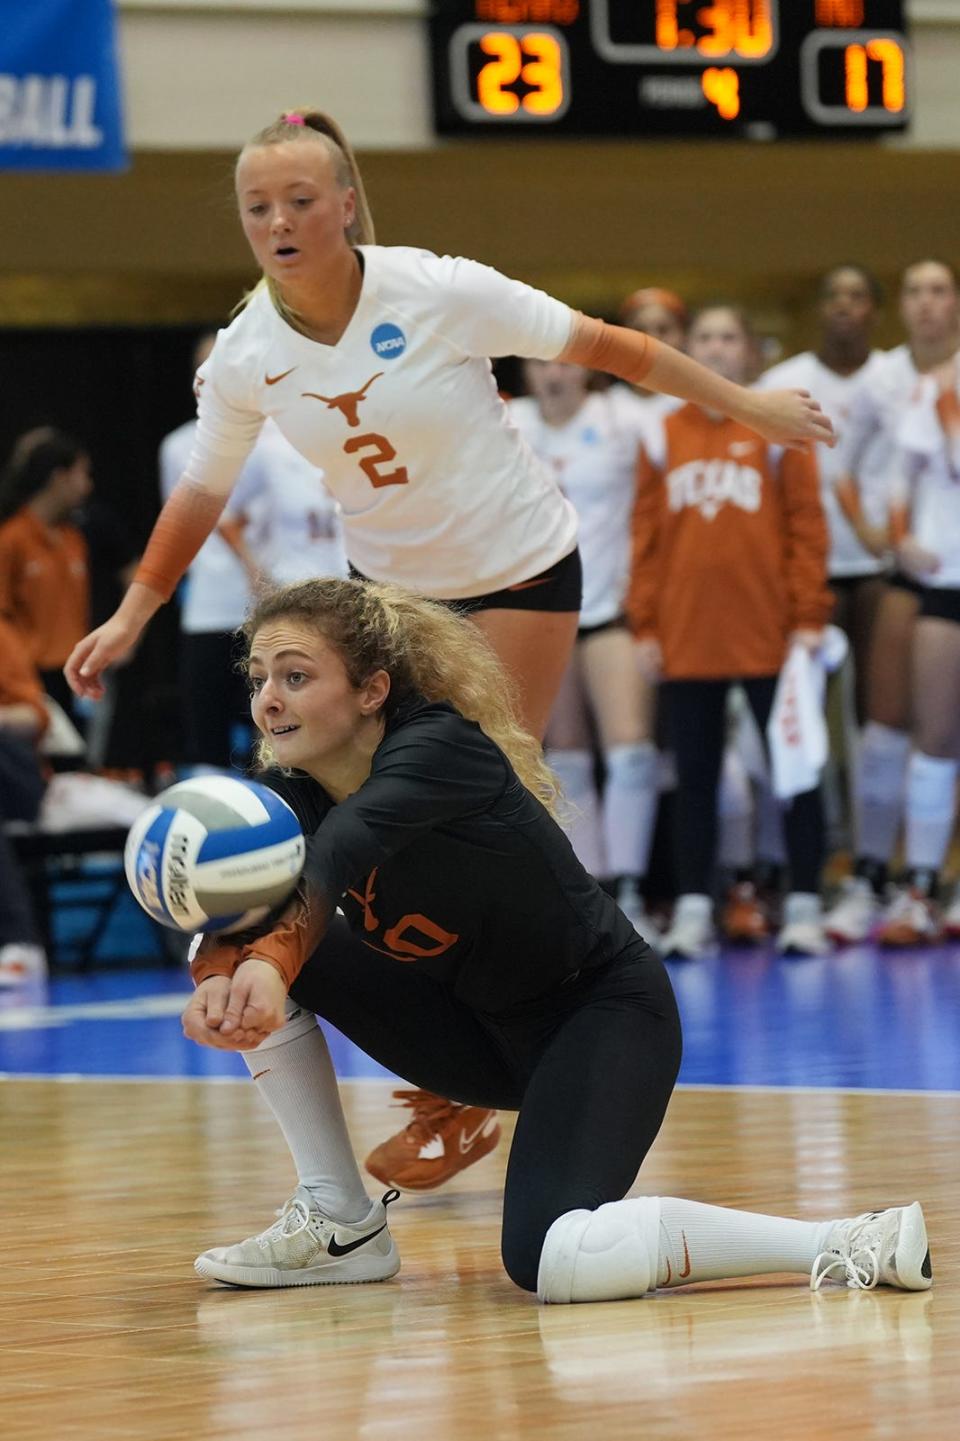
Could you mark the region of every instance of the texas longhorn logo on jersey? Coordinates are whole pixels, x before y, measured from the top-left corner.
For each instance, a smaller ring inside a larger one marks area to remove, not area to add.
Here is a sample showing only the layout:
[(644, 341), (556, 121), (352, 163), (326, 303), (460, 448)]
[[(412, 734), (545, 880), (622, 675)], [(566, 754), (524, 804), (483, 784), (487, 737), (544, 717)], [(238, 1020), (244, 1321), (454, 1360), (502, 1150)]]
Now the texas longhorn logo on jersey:
[(302, 393), (303, 398), (313, 398), (325, 403), (329, 410), (339, 410), (350, 427), (356, 427), (360, 425), (359, 405), (364, 400), (371, 385), (385, 373), (381, 371), (371, 376), (359, 390), (345, 393), (331, 397), (311, 392)]
[(670, 510), (676, 512), (688, 509), (698, 509), (705, 520), (712, 521), (726, 504), (732, 504), (745, 511), (755, 513), (760, 509), (763, 478), (758, 470), (729, 459), (702, 459), (688, 462), (669, 472), (666, 478)]

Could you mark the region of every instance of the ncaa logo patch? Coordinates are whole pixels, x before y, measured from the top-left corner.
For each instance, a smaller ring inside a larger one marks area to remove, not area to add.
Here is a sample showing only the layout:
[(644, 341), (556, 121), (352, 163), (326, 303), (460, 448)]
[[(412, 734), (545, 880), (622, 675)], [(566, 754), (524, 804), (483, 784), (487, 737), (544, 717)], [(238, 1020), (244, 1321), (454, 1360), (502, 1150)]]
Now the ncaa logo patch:
[(371, 346), (375, 354), (382, 359), (394, 359), (399, 357), (406, 348), (407, 342), (404, 332), (396, 325), (392, 323), (382, 323), (373, 330), (370, 337)]

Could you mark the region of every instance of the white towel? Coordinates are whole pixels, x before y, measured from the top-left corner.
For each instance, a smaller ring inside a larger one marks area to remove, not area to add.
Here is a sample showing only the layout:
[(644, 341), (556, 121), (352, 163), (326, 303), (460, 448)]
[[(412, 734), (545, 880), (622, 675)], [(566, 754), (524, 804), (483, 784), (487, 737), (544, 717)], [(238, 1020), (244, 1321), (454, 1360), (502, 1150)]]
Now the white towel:
[(828, 736), (824, 712), (826, 675), (841, 666), (847, 652), (846, 636), (835, 626), (825, 628), (823, 644), (816, 653), (799, 643), (792, 645), (780, 674), (767, 730), (773, 792), (778, 799), (786, 800), (816, 787), (828, 756)]

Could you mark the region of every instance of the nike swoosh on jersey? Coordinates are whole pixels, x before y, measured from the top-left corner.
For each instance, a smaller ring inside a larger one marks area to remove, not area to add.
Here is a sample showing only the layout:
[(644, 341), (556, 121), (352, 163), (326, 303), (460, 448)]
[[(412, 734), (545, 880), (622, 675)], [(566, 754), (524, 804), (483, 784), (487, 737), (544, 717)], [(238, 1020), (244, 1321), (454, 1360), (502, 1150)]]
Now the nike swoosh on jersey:
[(265, 374), (265, 384), (268, 386), (273, 386), (288, 376), (298, 367), (294, 366), (280, 374), (272, 377)]
[(386, 1229), (386, 1223), (376, 1231), (347, 1244), (341, 1246), (333, 1236), (328, 1244), (328, 1254), (334, 1257), (338, 1257), (346, 1255), (372, 1240)]

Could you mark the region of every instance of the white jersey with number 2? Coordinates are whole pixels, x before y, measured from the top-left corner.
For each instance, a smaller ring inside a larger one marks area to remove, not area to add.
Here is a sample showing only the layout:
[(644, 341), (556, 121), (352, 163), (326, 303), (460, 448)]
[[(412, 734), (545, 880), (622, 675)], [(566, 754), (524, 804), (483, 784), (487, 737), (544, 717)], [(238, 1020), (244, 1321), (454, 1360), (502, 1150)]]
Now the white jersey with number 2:
[(454, 599), (488, 593), (527, 579), (568, 555), (576, 545), (577, 516), (549, 473), (512, 426), (496, 388), (489, 357), (557, 358), (570, 338), (573, 317), (569, 306), (476, 262), (403, 247), (360, 246), (364, 269), (360, 301), (337, 345), (315, 342), (285, 323), (262, 288), (227, 329), (219, 333), (213, 352), (198, 373), (198, 433), (186, 474), (192, 482), (216, 491), (229, 490), (267, 415), (305, 459), (323, 470), (326, 485), (341, 507), (346, 552), (355, 569), (372, 579), (393, 581), (430, 596)]

